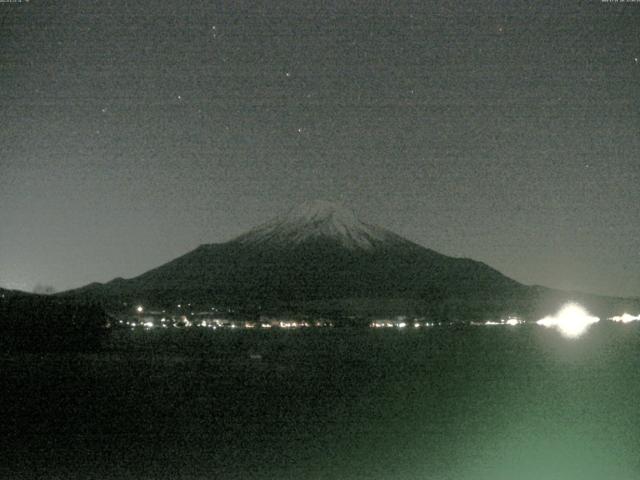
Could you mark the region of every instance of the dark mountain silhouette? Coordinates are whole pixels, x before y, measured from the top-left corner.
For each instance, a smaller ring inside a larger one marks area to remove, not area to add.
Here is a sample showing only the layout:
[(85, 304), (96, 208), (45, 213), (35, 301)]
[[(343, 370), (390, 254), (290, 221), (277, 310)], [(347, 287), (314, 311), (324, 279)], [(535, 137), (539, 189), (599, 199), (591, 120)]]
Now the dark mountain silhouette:
[(0, 289), (0, 351), (8, 352), (15, 351), (60, 351), (95, 350), (99, 348), (111, 325), (111, 320), (100, 305), (79, 302), (72, 298), (62, 298), (10, 290)]
[(119, 278), (105, 284), (92, 284), (62, 294), (115, 306), (137, 302), (167, 306), (182, 302), (230, 305), (248, 311), (286, 311), (331, 314), (401, 313), (432, 315), (442, 319), (473, 318), (511, 314), (535, 315), (537, 306), (564, 296), (552, 290), (522, 285), (487, 265), (470, 259), (449, 257), (409, 241), (383, 228), (362, 222), (350, 211), (330, 202), (311, 202), (303, 205), (226, 243), (202, 245), (189, 253), (132, 279)]

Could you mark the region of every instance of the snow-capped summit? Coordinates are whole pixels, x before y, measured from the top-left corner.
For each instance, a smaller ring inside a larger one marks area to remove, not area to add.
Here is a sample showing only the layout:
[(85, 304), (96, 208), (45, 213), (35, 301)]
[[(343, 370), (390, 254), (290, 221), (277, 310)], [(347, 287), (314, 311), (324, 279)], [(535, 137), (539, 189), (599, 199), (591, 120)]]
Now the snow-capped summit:
[(304, 222), (323, 221), (331, 218), (342, 223), (354, 226), (359, 222), (354, 212), (350, 210), (338, 203), (321, 200), (308, 201), (290, 209), (287, 214), (280, 217), (290, 221), (300, 221)]
[(372, 249), (376, 243), (390, 241), (397, 242), (399, 238), (395, 234), (380, 227), (362, 222), (358, 219), (354, 212), (337, 203), (320, 200), (305, 202), (296, 207), (292, 208), (289, 212), (251, 230), (236, 239), (239, 243), (248, 244), (274, 243), (279, 244), (299, 244), (309, 240), (320, 239), (331, 239), (350, 249)]

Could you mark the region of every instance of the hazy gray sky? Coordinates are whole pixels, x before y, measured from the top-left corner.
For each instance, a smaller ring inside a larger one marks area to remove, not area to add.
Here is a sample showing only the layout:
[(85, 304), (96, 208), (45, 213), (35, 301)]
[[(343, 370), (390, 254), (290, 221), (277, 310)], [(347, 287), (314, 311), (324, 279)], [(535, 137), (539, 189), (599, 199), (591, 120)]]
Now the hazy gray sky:
[(36, 284), (50, 284), (59, 290), (120, 276), (132, 277), (205, 243), (222, 242), (306, 199), (336, 200), (354, 209), (363, 220), (385, 226), (416, 242), (446, 254), (476, 258), (525, 283), (622, 295), (640, 295), (640, 4), (587, 1), (332, 2), (164, 1), (33, 1), (0, 5), (0, 285), (29, 290)]

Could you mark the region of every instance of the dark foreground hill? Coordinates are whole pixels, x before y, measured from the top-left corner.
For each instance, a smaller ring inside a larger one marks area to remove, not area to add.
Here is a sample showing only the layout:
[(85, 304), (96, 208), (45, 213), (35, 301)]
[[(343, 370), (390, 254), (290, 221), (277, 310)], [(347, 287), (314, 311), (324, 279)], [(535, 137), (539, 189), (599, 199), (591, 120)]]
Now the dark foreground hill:
[(82, 351), (98, 349), (103, 339), (109, 330), (110, 319), (100, 305), (79, 303), (71, 300), (0, 289), (0, 351), (6, 352), (19, 351)]
[(287, 312), (332, 315), (414, 314), (431, 316), (438, 320), (484, 319), (513, 314), (531, 317), (547, 313), (569, 299), (580, 300), (603, 315), (625, 302), (634, 305), (633, 301), (562, 292), (522, 285), (487, 265), (470, 259), (449, 257), (409, 241), (383, 228), (361, 222), (353, 213), (331, 203), (315, 202), (305, 204), (226, 243), (203, 245), (181, 257), (132, 279), (116, 279), (105, 284), (94, 284), (61, 294), (67, 297), (99, 302), (115, 309), (135, 302), (166, 307), (187, 302), (197, 305), (226, 305), (250, 314)]

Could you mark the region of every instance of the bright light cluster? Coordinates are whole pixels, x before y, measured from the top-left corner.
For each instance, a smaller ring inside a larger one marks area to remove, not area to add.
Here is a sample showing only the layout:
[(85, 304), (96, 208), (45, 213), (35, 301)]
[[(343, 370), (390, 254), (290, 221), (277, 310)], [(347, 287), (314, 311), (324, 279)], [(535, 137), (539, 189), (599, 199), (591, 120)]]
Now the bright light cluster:
[(471, 322), (471, 325), (481, 325), (488, 326), (501, 325), (514, 326), (519, 325), (524, 323), (524, 321), (515, 316), (511, 316), (506, 319), (502, 319), (498, 321), (489, 320), (481, 323), (475, 322)]
[(414, 321), (411, 323), (405, 320), (395, 320), (376, 320), (372, 321), (369, 325), (370, 328), (394, 328), (403, 329), (408, 327), (412, 325), (414, 329), (419, 329), (423, 327), (430, 327), (436, 324), (432, 322), (426, 322)]
[(304, 321), (299, 322), (295, 321), (280, 321), (278, 324), (279, 327), (284, 329), (295, 328), (307, 328), (311, 326), (308, 322)]
[(640, 321), (640, 314), (635, 316), (632, 315), (627, 313), (622, 314), (624, 315), (613, 316), (608, 319), (615, 322), (625, 323), (629, 323), (635, 321)]
[(593, 324), (599, 322), (599, 318), (590, 315), (584, 308), (577, 304), (571, 303), (566, 305), (554, 316), (549, 316), (537, 321), (537, 324), (547, 327), (552, 327), (558, 329), (565, 337), (574, 338), (580, 336)]

